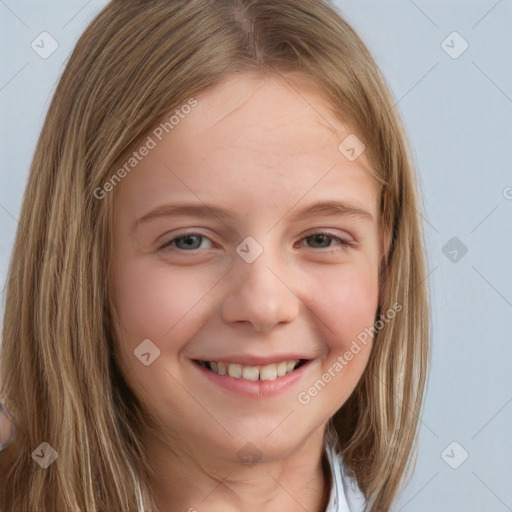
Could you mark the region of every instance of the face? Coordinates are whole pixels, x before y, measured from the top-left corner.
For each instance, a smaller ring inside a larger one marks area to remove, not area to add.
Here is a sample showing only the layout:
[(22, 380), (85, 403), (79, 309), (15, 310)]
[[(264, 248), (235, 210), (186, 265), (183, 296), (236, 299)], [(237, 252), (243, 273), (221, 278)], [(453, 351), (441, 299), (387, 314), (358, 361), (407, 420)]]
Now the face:
[(355, 349), (353, 341), (367, 328), (373, 326), (378, 305), (378, 272), (382, 249), (378, 224), (377, 189), (363, 154), (352, 162), (337, 148), (350, 132), (317, 94), (274, 77), (235, 76), (195, 98), (194, 107), (184, 109), (169, 134), (157, 127), (150, 135), (137, 166), (115, 188), (112, 300), (115, 310), (121, 368), (128, 383), (162, 433), (183, 449), (234, 461), (240, 449), (250, 441), (266, 459), (281, 458), (323, 430), (328, 420), (350, 396), (365, 369), (371, 349), (371, 340)]

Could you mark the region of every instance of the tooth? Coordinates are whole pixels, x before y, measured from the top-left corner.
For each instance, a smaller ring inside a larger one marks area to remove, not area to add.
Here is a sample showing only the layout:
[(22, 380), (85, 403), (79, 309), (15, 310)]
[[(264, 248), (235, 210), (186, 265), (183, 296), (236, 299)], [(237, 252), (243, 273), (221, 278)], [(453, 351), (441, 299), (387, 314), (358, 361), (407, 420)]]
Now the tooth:
[(278, 363), (276, 368), (277, 372), (277, 376), (280, 377), (286, 375), (287, 371), (287, 365), (286, 361), (285, 361)]
[(286, 368), (287, 373), (289, 373), (293, 371), (296, 365), (299, 361), (300, 360), (291, 360), (293, 361), (289, 361), (285, 364), (287, 365)]
[(210, 368), (213, 372), (218, 373), (218, 366), (216, 362), (212, 361), (210, 361), (209, 364), (210, 364)]
[(266, 381), (271, 380), (275, 380), (277, 377), (277, 365), (275, 364), (270, 364), (268, 365), (263, 367), (260, 371), (260, 380), (264, 380)]
[(227, 375), (227, 369), (225, 363), (221, 362), (218, 362), (217, 365), (217, 370), (219, 375)]
[(229, 376), (236, 378), (240, 378), (242, 375), (242, 366), (238, 364), (230, 363), (228, 366), (228, 372)]
[(245, 366), (244, 368), (243, 366), (242, 376), (244, 379), (254, 381), (259, 380), (259, 371), (258, 367), (250, 366)]

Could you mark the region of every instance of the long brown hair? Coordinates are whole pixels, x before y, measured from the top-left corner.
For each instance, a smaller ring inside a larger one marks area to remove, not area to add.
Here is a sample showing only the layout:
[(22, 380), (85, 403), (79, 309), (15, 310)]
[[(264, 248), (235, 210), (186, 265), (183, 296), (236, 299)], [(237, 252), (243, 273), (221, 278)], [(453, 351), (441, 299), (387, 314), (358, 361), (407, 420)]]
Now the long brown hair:
[[(156, 510), (148, 482), (148, 465), (140, 441), (142, 409), (118, 370), (109, 292), (113, 194), (99, 200), (95, 191), (111, 177), (115, 164), (146, 133), (173, 110), (233, 74), (248, 71), (286, 75), (290, 71), (298, 73), (326, 97), (332, 109), (366, 145), (366, 154), (379, 186), (381, 227), (390, 235), (391, 245), (381, 270), (380, 315), (399, 303), (402, 311), (378, 330), (368, 365), (357, 388), (329, 424), (336, 431), (338, 448), (368, 499), (370, 512), (388, 511), (403, 483), (417, 438), (418, 419), (424, 392), (429, 351), (429, 320), (424, 255), (416, 180), (403, 126), (387, 86), (366, 46), (327, 0), (114, 0), (97, 16), (79, 40), (56, 90), (33, 159), (8, 276), (0, 367), (0, 395), (16, 421), (16, 439), (1, 455), (10, 461), (2, 470), (2, 510), (21, 512), (46, 511), (78, 512)], [(44, 441), (57, 451), (58, 461), (43, 471), (30, 455)]]

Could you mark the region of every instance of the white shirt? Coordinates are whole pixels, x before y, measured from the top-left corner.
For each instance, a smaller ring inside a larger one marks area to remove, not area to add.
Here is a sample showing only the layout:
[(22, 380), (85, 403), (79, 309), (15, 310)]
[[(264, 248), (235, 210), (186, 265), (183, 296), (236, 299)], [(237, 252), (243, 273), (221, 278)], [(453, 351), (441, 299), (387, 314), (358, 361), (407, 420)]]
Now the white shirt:
[(326, 443), (326, 451), (331, 471), (332, 483), (330, 498), (325, 512), (363, 512), (365, 507), (366, 501), (364, 495), (360, 489), (355, 478), (351, 477), (340, 456)]

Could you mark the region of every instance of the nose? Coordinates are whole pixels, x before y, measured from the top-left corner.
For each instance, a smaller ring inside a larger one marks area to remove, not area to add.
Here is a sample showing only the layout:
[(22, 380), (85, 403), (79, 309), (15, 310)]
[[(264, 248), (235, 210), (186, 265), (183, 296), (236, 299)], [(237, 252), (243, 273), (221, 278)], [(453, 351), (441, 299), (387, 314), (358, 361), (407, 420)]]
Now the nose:
[(278, 261), (277, 257), (272, 257), (269, 250), (264, 249), (263, 253), (252, 263), (248, 263), (241, 258), (237, 257), (234, 264), (236, 268), (230, 273), (228, 290), (222, 305), (222, 316), (224, 321), (228, 323), (250, 324), (255, 332), (262, 333), (268, 332), (278, 325), (292, 322), (298, 315), (300, 304), (300, 300), (293, 290), (290, 274)]

